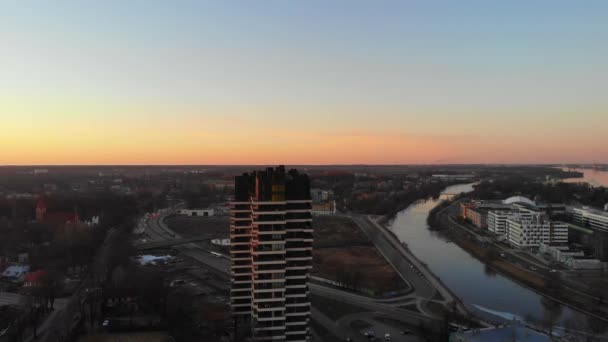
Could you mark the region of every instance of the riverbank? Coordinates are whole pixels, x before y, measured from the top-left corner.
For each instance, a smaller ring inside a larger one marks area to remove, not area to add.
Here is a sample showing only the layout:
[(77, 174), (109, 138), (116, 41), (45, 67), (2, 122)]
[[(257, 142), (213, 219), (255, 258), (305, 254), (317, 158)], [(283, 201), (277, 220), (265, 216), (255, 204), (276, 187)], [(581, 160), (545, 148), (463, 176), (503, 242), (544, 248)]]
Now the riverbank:
[(312, 275), (332, 281), (341, 287), (375, 298), (388, 298), (407, 294), (412, 290), (410, 285), (404, 281), (370, 240), (350, 218), (342, 216), (321, 215), (313, 217), (313, 224), (315, 228), (315, 239), (313, 243), (313, 266)]
[[(435, 221), (442, 225), (441, 229), (439, 233), (481, 262), (488, 268), (488, 273), (494, 272), (501, 275), (518, 284), (540, 295), (585, 314), (608, 323), (606, 308), (600, 306), (598, 300), (587, 295), (576, 292), (562, 285), (559, 277), (554, 277), (550, 279), (540, 274), (518, 266), (500, 257), (500, 252), (493, 245), (487, 244), (483, 244), (468, 232), (455, 224), (445, 224), (450, 221), (447, 219), (437, 218)], [(446, 216), (446, 212), (443, 211), (436, 214)]]

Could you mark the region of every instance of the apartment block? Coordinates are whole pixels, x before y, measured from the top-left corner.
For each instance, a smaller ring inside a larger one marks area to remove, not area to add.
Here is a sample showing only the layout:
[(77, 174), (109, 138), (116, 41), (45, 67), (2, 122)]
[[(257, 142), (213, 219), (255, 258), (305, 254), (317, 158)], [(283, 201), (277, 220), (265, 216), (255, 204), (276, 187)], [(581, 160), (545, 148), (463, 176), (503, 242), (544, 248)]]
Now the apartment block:
[(535, 214), (531, 217), (526, 213), (516, 213), (507, 217), (505, 230), (507, 237), (507, 242), (511, 245), (518, 248), (531, 247), (538, 247), (541, 243), (548, 244), (560, 243), (564, 244), (568, 242), (568, 225), (564, 223), (551, 221), (541, 214)]
[(237, 176), (235, 180), (235, 200), (231, 204), (231, 220), (230, 224), (232, 285), (231, 290), (231, 307), (236, 318), (248, 322), (251, 327), (251, 336), (254, 341), (306, 341), (310, 316), (310, 304), (308, 284), (310, 272), (312, 268), (312, 227), (310, 185), (309, 177), (295, 170), (285, 171), (284, 167), (280, 166)]

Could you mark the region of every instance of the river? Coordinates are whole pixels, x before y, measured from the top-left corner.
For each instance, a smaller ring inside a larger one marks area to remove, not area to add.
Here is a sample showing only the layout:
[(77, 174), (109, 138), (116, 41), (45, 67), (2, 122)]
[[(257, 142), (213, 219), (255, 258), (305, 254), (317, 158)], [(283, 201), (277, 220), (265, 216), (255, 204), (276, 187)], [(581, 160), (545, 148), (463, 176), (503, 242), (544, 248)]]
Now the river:
[(599, 186), (608, 187), (608, 171), (604, 171), (589, 169), (567, 169), (561, 168), (564, 170), (568, 170), (580, 172), (584, 174), (582, 178), (572, 178), (564, 179), (564, 182), (572, 182), (570, 183), (579, 182), (586, 182), (595, 187)]
[[(389, 226), (402, 242), (406, 243), (411, 251), (422, 261), (459, 297), (468, 305), (476, 305), (488, 309), (505, 313), (509, 313), (524, 318), (532, 317), (536, 319), (543, 317), (544, 310), (541, 301), (542, 296), (506, 278), (487, 269), (484, 264), (470, 255), (455, 244), (450, 242), (439, 233), (428, 229), (427, 218), (430, 210), (440, 203), (441, 199), (418, 201), (406, 209), (398, 213)], [(448, 186), (442, 193), (442, 198), (448, 198), (452, 194), (472, 191), (472, 184)], [(564, 306), (561, 315), (562, 320), (579, 314)]]

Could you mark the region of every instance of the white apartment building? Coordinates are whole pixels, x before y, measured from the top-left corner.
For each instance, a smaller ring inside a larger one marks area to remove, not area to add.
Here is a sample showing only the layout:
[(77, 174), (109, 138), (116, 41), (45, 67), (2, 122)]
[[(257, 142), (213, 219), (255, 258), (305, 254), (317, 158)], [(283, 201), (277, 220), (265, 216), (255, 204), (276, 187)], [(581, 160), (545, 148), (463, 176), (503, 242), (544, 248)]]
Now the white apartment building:
[(234, 317), (249, 322), (251, 327), (251, 338), (255, 341), (306, 341), (310, 316), (310, 303), (308, 286), (309, 274), (312, 268), (312, 224), (310, 190), (308, 177), (293, 170), (286, 173), (283, 167), (241, 175), (236, 178), (235, 191), (235, 201), (231, 203), (231, 229), (230, 227), (232, 284), (231, 291), (231, 305)]
[(503, 210), (493, 210), (488, 212), (487, 221), (488, 226), (488, 230), (496, 234), (502, 235), (506, 233), (506, 222), (509, 216), (518, 213), (523, 216), (532, 217), (533, 213), (532, 211), (516, 209), (505, 209)]
[(568, 228), (567, 224), (558, 222), (553, 222), (549, 220), (541, 214), (536, 214), (531, 217), (525, 213), (516, 213), (507, 217), (505, 230), (507, 237), (507, 242), (511, 245), (518, 248), (533, 247), (537, 247), (542, 243), (548, 244), (559, 243), (568, 243)]
[(581, 208), (573, 208), (574, 220), (576, 223), (582, 226), (588, 226), (595, 229), (608, 232), (608, 212), (586, 207)]

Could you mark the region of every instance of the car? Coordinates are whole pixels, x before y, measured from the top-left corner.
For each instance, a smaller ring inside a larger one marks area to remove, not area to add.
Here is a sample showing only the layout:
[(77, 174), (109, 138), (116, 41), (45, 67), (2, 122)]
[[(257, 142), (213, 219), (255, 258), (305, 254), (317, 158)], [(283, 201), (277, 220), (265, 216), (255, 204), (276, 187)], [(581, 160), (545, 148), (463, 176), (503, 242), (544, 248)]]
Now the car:
[(385, 333), (384, 338), (385, 341), (390, 341), (391, 339), (391, 335), (389, 333)]
[(364, 333), (364, 336), (370, 338), (376, 337), (375, 336), (375, 332), (371, 331), (368, 331)]
[(352, 339), (349, 337), (347, 337), (346, 340), (348, 342), (352, 342)]
[(404, 335), (406, 335), (410, 333), (410, 331), (406, 329), (402, 330), (401, 329), (401, 334)]
[(553, 273), (558, 272), (554, 269), (552, 269), (548, 272)]

